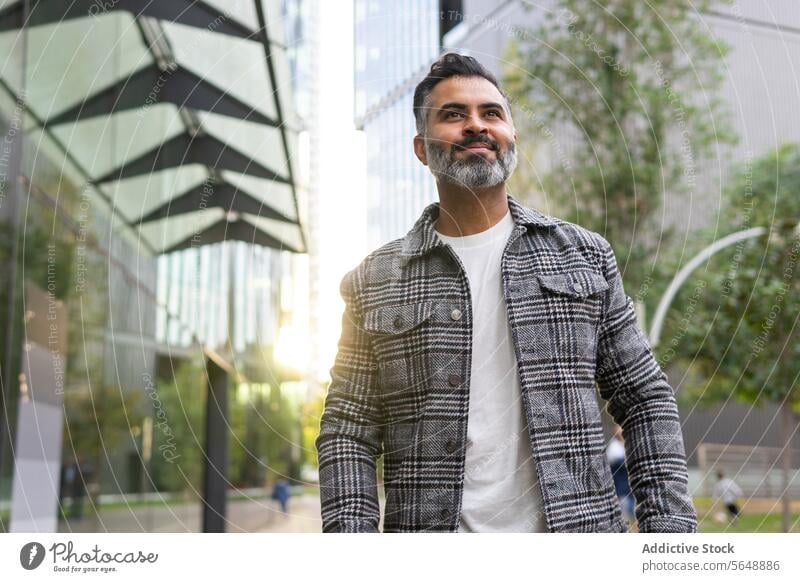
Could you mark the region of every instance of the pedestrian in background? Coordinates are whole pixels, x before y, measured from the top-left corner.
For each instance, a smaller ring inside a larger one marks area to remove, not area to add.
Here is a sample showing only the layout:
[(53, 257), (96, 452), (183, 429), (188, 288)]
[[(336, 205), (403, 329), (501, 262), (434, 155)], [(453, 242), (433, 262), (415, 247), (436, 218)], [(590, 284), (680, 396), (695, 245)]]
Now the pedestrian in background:
[(622, 510), (623, 515), (630, 524), (635, 520), (635, 501), (630, 487), (628, 474), (625, 461), (625, 452), (623, 432), (621, 426), (614, 424), (614, 431), (612, 439), (607, 448), (607, 456), (613, 477), (615, 488)]
[(727, 510), (732, 524), (738, 523), (738, 516), (740, 511), (738, 505), (738, 498), (743, 495), (741, 488), (731, 479), (725, 477), (724, 471), (720, 469), (717, 472), (717, 482), (714, 487), (712, 494), (714, 501), (721, 499)]
[(288, 482), (284, 479), (278, 479), (273, 486), (272, 499), (278, 501), (281, 507), (281, 511), (286, 515), (288, 512), (288, 502), (290, 495), (290, 488)]

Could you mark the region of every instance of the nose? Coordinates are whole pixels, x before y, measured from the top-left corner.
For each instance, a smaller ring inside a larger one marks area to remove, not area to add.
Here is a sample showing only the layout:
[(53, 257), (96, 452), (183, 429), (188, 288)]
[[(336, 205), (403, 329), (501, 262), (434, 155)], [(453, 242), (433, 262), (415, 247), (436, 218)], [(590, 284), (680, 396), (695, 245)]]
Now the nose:
[(479, 133), (487, 133), (487, 127), (480, 115), (472, 114), (467, 117), (465, 123), (463, 127), (463, 132), (468, 135), (473, 135)]

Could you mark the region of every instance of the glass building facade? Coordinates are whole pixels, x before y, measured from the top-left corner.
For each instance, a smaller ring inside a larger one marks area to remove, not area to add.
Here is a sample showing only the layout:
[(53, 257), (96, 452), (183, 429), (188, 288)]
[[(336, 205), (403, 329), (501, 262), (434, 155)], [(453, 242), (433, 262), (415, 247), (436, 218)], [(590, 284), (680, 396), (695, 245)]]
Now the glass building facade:
[(412, 144), (416, 131), (412, 107), (414, 89), (440, 51), (441, 2), (437, 0), (417, 0), (405, 3), (375, 0), (355, 0), (355, 77), (356, 121), (366, 135), (367, 166), (368, 243), (370, 250), (406, 234), (427, 204), (436, 200), (435, 184), (429, 171), (414, 156)]
[[(286, 287), (292, 284), (294, 253), (305, 251), (296, 163), (299, 126), (292, 96), (292, 73), (298, 47), (290, 55), (285, 25), (301, 2), (238, 0), (170, 3), (2, 0), (0, 6), (0, 259), (2, 394), (0, 455), (0, 531), (8, 531), (22, 498), (16, 484), (26, 478), (28, 521), (18, 521), (23, 532), (55, 517), (61, 530), (102, 529), (98, 522), (82, 526), (73, 513), (93, 504), (150, 495), (162, 501), (181, 494), (199, 501), (203, 446), (202, 421), (206, 395), (202, 363), (210, 351), (227, 359), (246, 380), (245, 403), (255, 398), (261, 406), (282, 402), (277, 385), (286, 377), (271, 357), (285, 312)], [(252, 459), (234, 447), (231, 482), (244, 487), (264, 479), (266, 451)], [(241, 438), (260, 439), (233, 400), (230, 422), (241, 422)], [(109, 529), (142, 529), (141, 512), (132, 514)], [(183, 442), (184, 467), (169, 456), (170, 441)], [(174, 527), (199, 529), (199, 503), (193, 504), (189, 521)], [(38, 432), (47, 441), (31, 449), (24, 440)], [(28, 485), (34, 476), (42, 487)]]

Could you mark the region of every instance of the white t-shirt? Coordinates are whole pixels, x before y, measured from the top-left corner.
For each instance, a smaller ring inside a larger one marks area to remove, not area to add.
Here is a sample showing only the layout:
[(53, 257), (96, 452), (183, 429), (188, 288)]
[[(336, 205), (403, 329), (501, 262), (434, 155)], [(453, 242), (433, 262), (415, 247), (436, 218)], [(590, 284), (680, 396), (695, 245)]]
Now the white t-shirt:
[(464, 491), (458, 532), (547, 532), (541, 491), (530, 444), (516, 360), (503, 291), (501, 272), (501, 257), (515, 224), (509, 211), (498, 223), (485, 231), (464, 237), (438, 236), (452, 247), (465, 267), (470, 289), (473, 319), (473, 338)]

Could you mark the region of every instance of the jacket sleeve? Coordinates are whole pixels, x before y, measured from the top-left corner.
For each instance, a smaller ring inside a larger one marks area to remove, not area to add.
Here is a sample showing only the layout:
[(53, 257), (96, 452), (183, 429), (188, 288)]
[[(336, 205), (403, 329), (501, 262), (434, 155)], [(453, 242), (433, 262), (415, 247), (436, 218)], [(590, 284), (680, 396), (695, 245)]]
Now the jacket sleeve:
[(319, 475), (323, 532), (377, 532), (380, 518), (380, 511), (378, 499), (376, 462), (382, 451), (383, 428), (382, 413), (377, 387), (377, 365), (372, 355), (369, 337), (360, 326), (361, 316), (354, 291), (353, 280), (355, 272), (351, 271), (342, 280), (341, 293), (345, 303), (340, 340), (320, 423), (320, 432), (315, 442), (319, 461)]
[(636, 319), (633, 301), (625, 293), (613, 250), (607, 240), (603, 239), (604, 273), (609, 285), (605, 311), (598, 333), (596, 376), (601, 396), (608, 402), (608, 410), (623, 431), (629, 481), (637, 503), (636, 514), (640, 532), (678, 533), (697, 532), (697, 517), (688, 488), (688, 474), (683, 439), (677, 406), (672, 389)]

